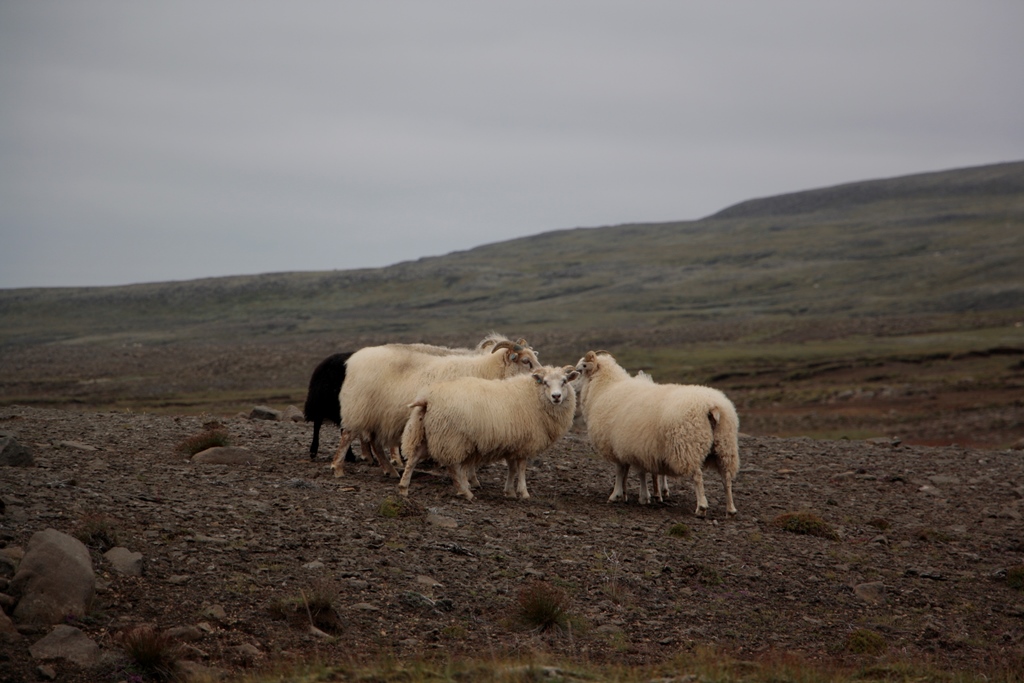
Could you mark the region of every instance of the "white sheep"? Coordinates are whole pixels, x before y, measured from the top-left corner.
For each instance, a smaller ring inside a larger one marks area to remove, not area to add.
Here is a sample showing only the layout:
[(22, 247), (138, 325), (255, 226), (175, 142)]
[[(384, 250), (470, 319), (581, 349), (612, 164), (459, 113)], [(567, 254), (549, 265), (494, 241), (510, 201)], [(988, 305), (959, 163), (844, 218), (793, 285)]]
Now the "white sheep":
[(424, 350), (415, 345), (392, 344), (361, 349), (351, 356), (346, 365), (346, 378), (340, 391), (341, 414), (343, 428), (337, 452), (331, 467), (336, 477), (344, 475), (344, 453), (351, 441), (357, 438), (371, 450), (386, 473), (397, 477), (398, 473), (384, 451), (396, 452), (401, 442), (402, 431), (409, 416), (409, 404), (414, 401), (421, 389), (435, 382), (466, 376), (498, 379), (529, 372), (540, 365), (535, 352), (522, 340), (518, 343), (503, 339), (491, 344), (488, 337), (480, 344), (476, 353), (441, 355), (432, 350)]
[(504, 493), (506, 497), (529, 499), (525, 474), (527, 463), (563, 436), (571, 427), (576, 404), (576, 394), (570, 383), (579, 374), (572, 366), (539, 368), (530, 375), (497, 380), (466, 377), (430, 385), (424, 389), (410, 406), (411, 412), (403, 433), (402, 448), (408, 458), (399, 486), (400, 495), (407, 496), (413, 471), (417, 463), (428, 456), (449, 469), (459, 494), (472, 501), (469, 479), (480, 466), (504, 459), (508, 467)]
[[(590, 351), (576, 364), (582, 378), (581, 401), (590, 439), (598, 454), (617, 466), (616, 481), (609, 502), (625, 499), (624, 486), (630, 467), (659, 475), (686, 476), (692, 481), (697, 501), (696, 515), (705, 516), (708, 506), (703, 487), (703, 468), (713, 464), (718, 470), (724, 482), (726, 506), (729, 515), (737, 514), (732, 497), (732, 481), (739, 469), (738, 434), (739, 420), (732, 402), (720, 391), (704, 386), (655, 383), (648, 378), (632, 378), (606, 351)], [(649, 503), (646, 476), (641, 476), (640, 503)]]

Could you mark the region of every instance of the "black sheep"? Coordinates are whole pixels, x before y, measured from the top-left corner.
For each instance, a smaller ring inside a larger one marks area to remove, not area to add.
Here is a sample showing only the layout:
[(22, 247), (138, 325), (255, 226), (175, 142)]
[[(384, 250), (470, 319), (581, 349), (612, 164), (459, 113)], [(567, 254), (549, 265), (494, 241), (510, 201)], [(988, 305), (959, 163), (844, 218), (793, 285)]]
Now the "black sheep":
[[(322, 361), (314, 370), (311, 377), (304, 407), (305, 420), (314, 422), (313, 438), (310, 449), (310, 460), (316, 460), (319, 446), (319, 432), (324, 421), (329, 421), (340, 427), (341, 420), (339, 396), (341, 387), (345, 379), (346, 363), (352, 352), (331, 355)], [(346, 460), (351, 461), (355, 459), (351, 447), (346, 452)]]

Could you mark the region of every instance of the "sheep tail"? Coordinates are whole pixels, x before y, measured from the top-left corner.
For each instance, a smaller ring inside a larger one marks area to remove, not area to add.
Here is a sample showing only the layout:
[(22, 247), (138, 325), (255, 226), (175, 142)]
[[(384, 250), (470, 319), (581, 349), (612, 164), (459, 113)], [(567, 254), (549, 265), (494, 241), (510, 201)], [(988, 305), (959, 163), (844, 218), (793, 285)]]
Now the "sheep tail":
[(410, 404), (411, 413), (403, 431), (401, 445), (402, 452), (408, 455), (414, 453), (419, 445), (425, 442), (424, 414), (425, 414), (427, 407), (425, 400), (420, 400)]
[(723, 475), (728, 474), (730, 478), (735, 476), (739, 469), (738, 436), (738, 421), (733, 410), (724, 410), (719, 406), (713, 406), (709, 410), (707, 415), (713, 435), (713, 441), (710, 453), (705, 460), (705, 466), (714, 465)]

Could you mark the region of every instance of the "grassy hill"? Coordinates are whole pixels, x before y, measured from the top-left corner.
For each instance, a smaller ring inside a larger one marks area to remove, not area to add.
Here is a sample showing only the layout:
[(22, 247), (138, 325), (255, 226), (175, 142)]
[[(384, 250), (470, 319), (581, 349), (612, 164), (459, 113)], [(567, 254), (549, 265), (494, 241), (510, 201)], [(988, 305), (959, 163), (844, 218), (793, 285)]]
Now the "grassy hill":
[(699, 221), (563, 230), (377, 269), (269, 274), (113, 287), (0, 290), (0, 346), (59, 341), (254, 339), (316, 334), (377, 335), (425, 338), (477, 333), (490, 327), (536, 331), (676, 327), (697, 321), (766, 318), (934, 315), (1024, 309), (1024, 162), (1019, 162), (845, 185), (744, 202)]

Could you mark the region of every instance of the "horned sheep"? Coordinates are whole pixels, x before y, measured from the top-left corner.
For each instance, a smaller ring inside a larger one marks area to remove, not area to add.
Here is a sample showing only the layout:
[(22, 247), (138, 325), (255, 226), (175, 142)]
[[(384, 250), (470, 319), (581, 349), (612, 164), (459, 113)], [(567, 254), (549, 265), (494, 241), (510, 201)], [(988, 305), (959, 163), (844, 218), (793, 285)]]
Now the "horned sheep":
[[(688, 477), (692, 482), (697, 501), (696, 515), (705, 516), (708, 506), (704, 491), (702, 470), (712, 464), (717, 468), (724, 482), (726, 507), (728, 515), (736, 514), (732, 493), (732, 481), (739, 469), (738, 434), (739, 420), (732, 402), (720, 391), (704, 386), (655, 383), (648, 378), (631, 377), (606, 351), (589, 351), (576, 365), (582, 379), (581, 401), (590, 439), (598, 454), (616, 466), (616, 481), (609, 502), (625, 499), (624, 486), (630, 467), (655, 474)], [(640, 503), (649, 503), (646, 476), (641, 476)]]
[(417, 463), (428, 456), (449, 469), (459, 494), (472, 501), (469, 479), (480, 466), (504, 459), (508, 468), (504, 491), (505, 497), (529, 499), (525, 473), (528, 462), (561, 438), (571, 428), (576, 404), (576, 394), (570, 383), (579, 374), (572, 366), (539, 368), (530, 375), (498, 380), (465, 377), (431, 385), (425, 388), (410, 406), (411, 412), (402, 436), (402, 448), (408, 459), (399, 486), (400, 495), (407, 496), (413, 471)]
[(433, 383), (465, 376), (499, 379), (529, 372), (540, 365), (537, 355), (522, 339), (517, 342), (504, 339), (491, 343), (492, 335), (481, 342), (476, 353), (440, 355), (399, 344), (362, 348), (347, 361), (346, 379), (341, 388), (340, 397), (343, 430), (332, 468), (336, 477), (344, 475), (344, 453), (351, 441), (357, 437), (363, 444), (368, 444), (386, 473), (397, 477), (398, 473), (382, 451), (397, 451), (409, 413), (409, 404), (415, 400), (421, 389)]

